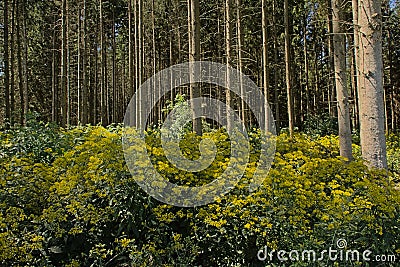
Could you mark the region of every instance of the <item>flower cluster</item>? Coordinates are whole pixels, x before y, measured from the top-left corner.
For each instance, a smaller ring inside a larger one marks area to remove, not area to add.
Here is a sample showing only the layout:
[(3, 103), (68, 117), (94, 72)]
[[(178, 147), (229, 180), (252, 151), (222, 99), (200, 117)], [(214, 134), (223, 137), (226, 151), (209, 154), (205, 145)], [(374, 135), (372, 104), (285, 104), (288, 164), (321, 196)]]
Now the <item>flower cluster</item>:
[[(63, 130), (41, 124), (33, 129), (17, 130), (0, 133), (0, 266), (116, 266), (122, 264), (137, 266), (171, 266), (182, 265), (209, 266), (258, 265), (257, 252), (260, 247), (321, 250), (332, 245), (337, 238), (346, 238), (349, 247), (360, 250), (368, 249), (380, 254), (399, 254), (400, 196), (398, 190), (400, 143), (400, 137), (393, 135), (388, 137), (390, 173), (368, 169), (358, 156), (354, 162), (348, 163), (338, 156), (338, 138), (334, 136), (314, 138), (299, 134), (290, 139), (285, 133), (277, 137), (277, 151), (273, 165), (259, 191), (250, 194), (248, 187), (259, 158), (259, 131), (250, 132), (251, 154), (244, 177), (230, 193), (217, 199), (212, 204), (195, 208), (179, 208), (163, 204), (150, 197), (138, 186), (126, 167), (121, 141), (122, 128), (82, 127)], [(218, 177), (229, 165), (230, 145), (225, 131), (221, 130), (204, 134), (215, 142), (217, 148), (216, 159), (207, 169), (197, 173), (188, 173), (173, 166), (164, 155), (158, 130), (149, 132), (146, 138), (146, 147), (153, 164), (165, 179), (178, 184), (190, 186), (206, 184)], [(187, 134), (181, 142), (180, 147), (187, 157), (199, 157), (195, 152), (202, 137)], [(30, 144), (35, 139), (35, 148)]]

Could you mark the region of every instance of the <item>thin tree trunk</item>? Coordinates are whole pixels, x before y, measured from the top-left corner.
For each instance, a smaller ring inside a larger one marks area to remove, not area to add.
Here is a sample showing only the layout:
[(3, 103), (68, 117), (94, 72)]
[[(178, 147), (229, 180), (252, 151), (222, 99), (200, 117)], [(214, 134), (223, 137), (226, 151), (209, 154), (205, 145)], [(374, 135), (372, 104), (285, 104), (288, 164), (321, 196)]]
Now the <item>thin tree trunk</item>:
[(278, 52), (279, 54), (278, 47), (278, 42), (276, 24), (276, 14), (277, 16), (276, 7), (276, 1), (274, 0), (272, 1), (273, 15), (273, 39), (274, 45), (273, 43), (274, 49), (274, 102), (275, 110), (276, 130), (279, 134), (281, 125), (280, 124), (280, 112), (279, 93), (279, 83), (278, 79), (279, 69)]
[[(241, 9), (242, 7), (241, 0), (236, 0), (236, 8), (237, 30), (237, 41), (238, 41), (237, 45), (238, 67), (239, 72), (242, 73), (243, 71), (243, 65), (242, 46), (243, 42), (242, 27), (242, 20)], [(239, 75), (239, 83), (241, 95), (240, 99), (241, 101), (240, 105), (241, 109), (241, 118), (244, 123), (246, 119), (245, 103), (244, 97), (244, 90), (243, 86), (242, 75)]]
[(61, 94), (60, 98), (61, 116), (61, 127), (65, 127), (67, 123), (67, 76), (66, 78), (67, 72), (67, 27), (66, 20), (67, 4), (67, 0), (63, 0), (62, 3), (62, 11), (61, 15), (62, 19), (61, 21), (62, 25), (62, 36), (61, 59)]
[(77, 40), (77, 85), (78, 103), (77, 108), (78, 122), (80, 125), (82, 118), (82, 102), (83, 104), (82, 98), (81, 77), (81, 42), (82, 44), (81, 35), (82, 27), (81, 18), (82, 14), (81, 13), (82, 11), (80, 6), (78, 6), (77, 25), (78, 29)]
[(100, 25), (99, 23), (100, 31), (100, 47), (101, 57), (100, 62), (101, 60), (100, 69), (100, 97), (101, 123), (104, 127), (108, 124), (107, 122), (106, 91), (106, 78), (105, 78), (107, 74), (105, 69), (106, 67), (106, 58), (104, 34), (103, 10), (103, 0), (100, 0), (99, 6), (100, 12)]
[[(189, 40), (190, 44), (190, 48), (189, 61), (193, 63), (200, 60), (200, 19), (199, 0), (188, 0), (190, 11), (190, 26), (189, 31), (191, 39)], [(195, 72), (199, 71), (197, 67), (192, 66), (190, 70), (190, 98), (192, 99), (199, 98), (201, 95), (199, 84), (194, 83)], [(192, 119), (193, 131), (198, 135), (202, 135), (202, 122), (200, 117), (196, 118), (198, 114), (200, 107), (196, 106), (192, 101), (192, 105), (193, 121)]]
[(113, 5), (113, 11), (112, 18), (113, 16), (112, 27), (112, 100), (111, 98), (112, 104), (112, 117), (111, 122), (116, 124), (117, 120), (117, 74), (116, 53), (116, 37), (115, 16), (115, 5)]
[(10, 122), (12, 126), (14, 124), (15, 100), (15, 49), (14, 51), (15, 43), (15, 36), (16, 28), (15, 21), (17, 5), (17, 1), (13, 0), (12, 5), (12, 10), (11, 15), (12, 13), (11, 22), (11, 27), (12, 33), (11, 33), (10, 54), (10, 105), (11, 115)]
[(269, 111), (268, 107), (269, 97), (269, 74), (268, 47), (268, 30), (267, 13), (266, 0), (262, 0), (262, 38), (263, 42), (262, 47), (262, 65), (263, 73), (262, 77), (263, 77), (262, 81), (263, 80), (264, 106), (264, 117), (265, 129), (269, 130)]
[(4, 0), (4, 22), (3, 20), (4, 28), (4, 73), (5, 71), (4, 78), (4, 82), (5, 104), (5, 118), (7, 122), (10, 122), (11, 117), (10, 98), (10, 80), (9, 59), (9, 37), (8, 6), (8, 0)]
[(19, 120), (21, 125), (25, 124), (24, 123), (25, 113), (26, 112), (24, 102), (24, 97), (25, 99), (24, 93), (23, 76), (24, 76), (23, 72), (22, 63), (22, 57), (21, 30), (21, 17), (20, 12), (21, 6), (19, 1), (17, 0), (16, 11), (17, 24), (16, 29), (17, 41), (16, 39), (17, 45), (17, 56), (18, 70), (19, 86), (20, 108), (21, 109), (20, 116)]
[(291, 57), (291, 46), (289, 26), (289, 2), (288, 0), (284, 0), (284, 16), (285, 38), (285, 55), (286, 77), (287, 100), (288, 117), (289, 129), (290, 136), (293, 136), (294, 130), (294, 124), (293, 119), (294, 121), (293, 100), (292, 92)]
[(57, 52), (58, 48), (56, 44), (57, 41), (56, 30), (57, 17), (55, 17), (54, 20), (53, 40), (52, 61), (52, 121), (54, 122), (58, 122), (58, 111), (59, 107), (58, 102), (58, 87), (57, 83), (58, 69)]
[(343, 0), (332, 0), (332, 19), (333, 41), (334, 63), (335, 77), (335, 81), (337, 97), (337, 107), (338, 117), (339, 133), (340, 155), (345, 158), (351, 161), (353, 159), (352, 152), (352, 141), (350, 119), (348, 99), (347, 79), (346, 60), (346, 40), (344, 22), (344, 4)]
[(230, 15), (231, 11), (230, 12), (231, 6), (231, 0), (226, 0), (225, 3), (225, 34), (226, 56), (226, 63), (227, 67), (226, 72), (226, 87), (225, 92), (226, 102), (227, 110), (226, 108), (227, 125), (227, 129), (228, 131), (232, 129), (232, 116), (233, 116), (230, 111), (231, 101), (232, 103), (230, 85), (231, 81), (230, 68), (229, 70), (231, 59), (231, 13)]
[(87, 5), (86, 0), (84, 0), (83, 3), (83, 32), (82, 36), (83, 42), (82, 68), (82, 103), (82, 121), (81, 121), (84, 125), (88, 123), (88, 84), (87, 65), (87, 40), (86, 36), (87, 30), (87, 20), (86, 16), (87, 14), (86, 9), (87, 11)]

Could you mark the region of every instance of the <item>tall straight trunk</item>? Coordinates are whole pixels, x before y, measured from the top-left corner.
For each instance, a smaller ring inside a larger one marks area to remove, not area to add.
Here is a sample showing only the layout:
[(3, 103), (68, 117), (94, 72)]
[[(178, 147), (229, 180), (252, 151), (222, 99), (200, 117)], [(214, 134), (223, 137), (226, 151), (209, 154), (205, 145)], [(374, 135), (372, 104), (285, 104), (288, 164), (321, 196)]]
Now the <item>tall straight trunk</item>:
[[(190, 11), (190, 23), (189, 27), (190, 39), (190, 47), (189, 62), (196, 62), (200, 60), (200, 15), (199, 0), (188, 0)], [(198, 66), (194, 67), (192, 66), (190, 70), (190, 98), (192, 99), (201, 97), (201, 94), (199, 84), (194, 83), (194, 75)], [(200, 108), (192, 103), (192, 109), (193, 117), (192, 124), (194, 133), (198, 135), (202, 135), (202, 122), (200, 117), (196, 118), (198, 114)]]
[(87, 40), (86, 36), (87, 30), (87, 20), (86, 15), (87, 5), (86, 0), (84, 0), (83, 3), (83, 29), (82, 38), (83, 42), (82, 69), (82, 117), (82, 121), (81, 121), (84, 125), (88, 123), (88, 84), (87, 65), (88, 61), (87, 56)]
[(26, 112), (24, 102), (25, 95), (24, 94), (24, 85), (23, 62), (22, 64), (23, 58), (22, 51), (21, 30), (22, 25), (21, 20), (21, 13), (20, 15), (21, 7), (20, 2), (21, 1), (17, 0), (16, 11), (17, 27), (16, 25), (17, 49), (17, 58), (18, 70), (19, 86), (20, 108), (21, 109), (19, 121), (22, 126), (24, 123), (25, 114)]
[(66, 5), (66, 50), (67, 56), (66, 54), (67, 60), (66, 83), (67, 83), (67, 110), (66, 108), (67, 114), (67, 125), (71, 125), (72, 104), (71, 97), (72, 97), (71, 93), (71, 87), (70, 76), (71, 70), (70, 72), (71, 66), (70, 62), (71, 56), (70, 57), (71, 50), (70, 52), (69, 37), (69, 28), (70, 30), (69, 23), (69, 3), (67, 0)]
[[(337, 109), (335, 109), (335, 105), (332, 104), (335, 102), (335, 81), (336, 77), (334, 73), (335, 72), (334, 51), (334, 35), (328, 35), (327, 41), (328, 57), (328, 75), (329, 77), (327, 97), (328, 103), (329, 115), (335, 118)], [(333, 12), (328, 12), (327, 16), (327, 20), (328, 32), (331, 33), (333, 32), (333, 23), (335, 19), (333, 16)], [(333, 7), (333, 0), (328, 1), (328, 6), (329, 10), (332, 10), (336, 7)], [(342, 32), (344, 34), (344, 28)], [(342, 1), (338, 0), (336, 1)], [(341, 8), (340, 7), (335, 8)], [(345, 35), (344, 38), (345, 40)]]
[(262, 47), (262, 60), (263, 80), (264, 106), (264, 121), (266, 129), (269, 129), (269, 111), (268, 107), (269, 95), (269, 68), (268, 63), (269, 65), (268, 56), (268, 30), (267, 13), (266, 0), (262, 0), (262, 38), (263, 42)]
[(231, 105), (232, 100), (230, 86), (231, 81), (230, 80), (231, 78), (229, 66), (231, 62), (231, 13), (231, 0), (226, 0), (225, 3), (225, 34), (226, 56), (226, 63), (227, 67), (226, 72), (226, 86), (225, 93), (227, 109), (226, 108), (227, 126), (227, 127), (228, 132), (232, 127), (232, 118), (233, 116), (230, 111), (231, 109), (229, 108)]
[(340, 156), (352, 161), (352, 142), (350, 118), (348, 98), (347, 78), (346, 61), (346, 40), (344, 22), (345, 24), (344, 9), (344, 4), (343, 0), (332, 0), (332, 19), (334, 63), (336, 92), (337, 94), (337, 107), (339, 131)]
[[(157, 65), (156, 47), (155, 26), (155, 11), (154, 13), (155, 6), (155, 2), (156, 1), (152, 0), (151, 5), (151, 13), (152, 33), (152, 73), (153, 77), (156, 73)], [(162, 109), (161, 104), (161, 102), (158, 102), (157, 108), (154, 109), (153, 112), (154, 119), (152, 120), (155, 124), (161, 118), (160, 113)], [(157, 98), (159, 97), (161, 93), (159, 92), (160, 86), (159, 86), (155, 83), (153, 83), (153, 91), (154, 95), (151, 96)]]
[[(355, 58), (354, 49), (351, 49), (350, 52), (351, 65), (350, 63), (351, 71), (351, 84), (352, 88), (351, 92), (353, 101), (352, 114), (352, 121), (353, 129), (359, 129), (359, 126), (358, 121), (359, 123), (358, 114), (359, 116), (358, 107), (357, 87), (356, 67), (355, 64)], [(352, 38), (353, 40), (353, 46), (354, 44), (354, 38)]]
[[(238, 69), (241, 74), (243, 71), (243, 63), (242, 46), (243, 42), (242, 27), (242, 20), (241, 9), (242, 7), (241, 0), (236, 0), (236, 12), (237, 26), (236, 24), (237, 30), (237, 49), (238, 65)], [(244, 95), (244, 91), (242, 77), (243, 76), (239, 75), (239, 83), (241, 95), (241, 101), (240, 105), (241, 109), (241, 117), (243, 122), (245, 122), (246, 117), (245, 105), (245, 101), (243, 95)]]
[(8, 0), (5, 0), (3, 4), (4, 4), (4, 19), (3, 23), (4, 31), (4, 72), (5, 72), (4, 77), (4, 84), (5, 104), (5, 117), (6, 121), (10, 122), (11, 117), (10, 98), (10, 80), (9, 59), (9, 37), (8, 6)]
[(129, 95), (134, 96), (132, 95), (136, 92), (134, 91), (133, 78), (134, 71), (133, 69), (134, 65), (133, 58), (133, 45), (134, 45), (132, 29), (133, 25), (132, 24), (132, 0), (128, 0), (128, 77)]
[[(53, 34), (52, 58), (52, 122), (58, 122), (58, 111), (59, 107), (58, 100), (58, 86), (57, 81), (58, 71), (57, 51), (58, 49), (57, 44), (56, 27), (54, 27)], [(54, 21), (54, 25), (56, 25), (57, 21), (57, 17), (55, 15)]]
[(67, 123), (67, 25), (66, 21), (67, 11), (67, 0), (62, 0), (61, 23), (62, 23), (61, 30), (62, 34), (61, 61), (61, 82), (60, 80), (61, 85), (60, 100), (61, 116), (61, 120), (60, 122), (62, 127), (65, 127)]
[(117, 74), (116, 53), (116, 49), (117, 49), (116, 45), (116, 41), (115, 12), (115, 5), (113, 5), (113, 9), (112, 18), (113, 19), (112, 24), (112, 109), (111, 107), (112, 113), (112, 118), (111, 122), (116, 123), (117, 121)]
[(12, 126), (14, 123), (15, 101), (15, 37), (16, 27), (15, 23), (16, 11), (17, 0), (13, 0), (12, 4), (11, 19), (11, 29), (10, 52), (10, 105), (11, 115), (10, 122)]
[[(28, 53), (27, 32), (26, 29), (26, 0), (22, 0), (21, 4), (23, 5), (21, 6), (22, 12), (22, 23), (21, 21), (22, 31), (21, 39), (22, 45), (22, 81), (24, 96), (23, 103), (25, 114), (29, 111), (29, 104), (28, 83), (28, 65), (27, 67), (28, 61), (27, 59)], [(24, 118), (24, 124), (26, 124), (26, 115)]]
[(285, 39), (285, 60), (286, 78), (287, 100), (288, 118), (289, 130), (290, 136), (293, 136), (294, 130), (294, 116), (293, 101), (292, 86), (291, 63), (292, 65), (291, 58), (291, 45), (289, 25), (289, 0), (284, 0), (284, 17)]
[[(138, 1), (137, 14), (137, 44), (138, 42), (137, 50), (138, 56), (136, 64), (137, 64), (137, 76), (136, 78), (138, 82), (137, 87), (138, 88), (139, 88), (142, 82), (143, 66), (144, 68), (143, 61), (143, 47), (142, 26), (142, 0), (136, 0)], [(136, 110), (135, 110), (137, 114), (137, 121), (140, 127), (144, 122), (142, 121), (141, 110), (141, 101), (143, 96), (142, 96), (140, 92), (138, 96), (137, 94), (137, 101)]]
[(279, 83), (278, 79), (279, 69), (280, 69), (278, 63), (279, 65), (278, 55), (279, 51), (278, 50), (278, 40), (277, 36), (276, 19), (277, 14), (276, 9), (276, 0), (273, 0), (272, 3), (273, 15), (272, 20), (273, 18), (273, 29), (272, 33), (273, 37), (274, 57), (274, 102), (275, 110), (276, 130), (279, 134), (280, 128), (280, 115), (279, 94), (279, 88), (278, 90)]
[(305, 79), (305, 84), (306, 104), (306, 117), (308, 118), (310, 111), (310, 96), (309, 77), (309, 65), (308, 58), (307, 39), (307, 32), (306, 23), (307, 21), (305, 17), (304, 21), (303, 34), (303, 46), (304, 62), (305, 70), (304, 68), (305, 75), (304, 73)]
[(83, 104), (82, 98), (81, 77), (81, 56), (82, 58), (81, 51), (81, 44), (82, 42), (81, 37), (82, 25), (81, 21), (82, 11), (80, 5), (78, 6), (77, 21), (77, 26), (78, 30), (77, 39), (77, 87), (78, 103), (77, 107), (78, 123), (81, 123), (82, 118), (83, 114), (82, 113), (82, 102)]
[(105, 78), (107, 74), (106, 71), (106, 58), (104, 34), (103, 10), (103, 0), (100, 0), (99, 6), (100, 12), (100, 25), (99, 23), (100, 30), (99, 35), (100, 33), (100, 51), (101, 55), (100, 60), (101, 64), (100, 65), (100, 103), (101, 123), (104, 127), (108, 124), (107, 119), (106, 86), (106, 78)]
[(366, 0), (364, 1), (358, 0), (358, 26), (359, 46), (358, 53), (359, 85), (360, 121), (360, 137), (361, 141), (362, 155), (369, 166), (383, 169), (387, 169), (385, 129), (383, 79), (382, 44), (382, 10), (381, 12), (382, 2), (379, 0)]
[[(353, 26), (353, 31), (354, 53), (354, 83), (354, 93), (356, 109), (357, 113), (358, 123), (359, 124), (361, 120), (360, 118), (359, 103), (359, 88), (360, 82), (359, 77), (360, 79), (359, 64), (359, 48), (360, 44), (359, 37), (359, 27), (358, 23), (359, 13), (359, 9), (358, 0), (352, 0), (352, 4)], [(360, 125), (357, 126), (360, 127)]]

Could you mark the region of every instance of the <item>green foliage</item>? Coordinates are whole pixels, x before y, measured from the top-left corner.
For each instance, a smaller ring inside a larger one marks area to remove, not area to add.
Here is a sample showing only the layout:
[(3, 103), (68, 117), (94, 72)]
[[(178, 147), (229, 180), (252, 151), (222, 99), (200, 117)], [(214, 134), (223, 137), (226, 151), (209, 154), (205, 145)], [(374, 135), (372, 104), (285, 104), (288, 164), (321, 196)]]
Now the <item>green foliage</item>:
[[(179, 208), (160, 203), (147, 195), (135, 182), (126, 167), (121, 144), (121, 127), (117, 126), (107, 129), (100, 127), (83, 127), (66, 130), (40, 124), (21, 129), (14, 129), (0, 134), (0, 266), (117, 266), (125, 264), (132, 266), (250, 266), (265, 266), (257, 258), (257, 251), (265, 246), (274, 249), (313, 249), (320, 251), (334, 245), (338, 238), (346, 238), (349, 249), (370, 249), (376, 254), (398, 254), (400, 250), (399, 212), (400, 198), (394, 179), (398, 173), (389, 174), (367, 169), (360, 159), (348, 164), (338, 156), (338, 138), (334, 136), (312, 138), (299, 134), (290, 139), (285, 133), (278, 137), (275, 161), (261, 188), (253, 194), (248, 193), (248, 183), (256, 166), (259, 135), (257, 131), (249, 133), (252, 155), (244, 177), (234, 190), (214, 203), (196, 208)], [(230, 145), (224, 130), (206, 133), (218, 146), (217, 160), (206, 170), (188, 175), (168, 164), (162, 150), (159, 130), (147, 134), (147, 150), (158, 171), (173, 182), (193, 185), (208, 181), (218, 176), (228, 164)], [(398, 171), (399, 136), (392, 135), (388, 137), (389, 158), (394, 171)], [(187, 134), (180, 143), (181, 149), (193, 151), (202, 137)], [(288, 266), (317, 266), (315, 262), (287, 262)], [(321, 267), (334, 264), (330, 261), (321, 263)], [(282, 264), (275, 259), (271, 264), (278, 266)], [(38, 142), (35, 149), (30, 142)], [(50, 157), (41, 152), (48, 151)]]
[(337, 120), (336, 118), (332, 118), (328, 113), (322, 113), (324, 114), (309, 115), (306, 119), (303, 124), (303, 132), (313, 136), (324, 136), (338, 133), (338, 129)]

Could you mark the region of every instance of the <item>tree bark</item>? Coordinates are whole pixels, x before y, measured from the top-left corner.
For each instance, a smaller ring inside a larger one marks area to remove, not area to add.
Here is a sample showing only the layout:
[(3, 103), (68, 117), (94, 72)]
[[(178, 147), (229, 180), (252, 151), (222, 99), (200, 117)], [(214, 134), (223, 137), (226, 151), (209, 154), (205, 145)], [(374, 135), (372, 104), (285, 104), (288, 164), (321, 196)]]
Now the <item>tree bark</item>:
[(344, 26), (345, 20), (343, 12), (344, 6), (343, 0), (332, 0), (332, 21), (334, 62), (335, 78), (335, 82), (337, 97), (337, 106), (339, 133), (340, 155), (350, 161), (353, 159), (352, 154), (352, 141), (350, 119), (348, 99), (347, 77), (346, 62), (346, 43), (345, 28)]
[(380, 0), (358, 0), (358, 25), (359, 47), (358, 51), (359, 67), (359, 81), (360, 125), (360, 132), (362, 155), (367, 162), (368, 166), (383, 169), (387, 169), (385, 129), (383, 83), (382, 40), (382, 15), (381, 8), (382, 4)]
[(269, 111), (268, 107), (269, 97), (269, 74), (268, 47), (268, 30), (267, 13), (266, 0), (262, 0), (262, 40), (262, 55), (263, 83), (264, 105), (264, 117), (265, 129), (269, 130)]
[(291, 63), (291, 46), (289, 26), (289, 0), (284, 0), (284, 17), (285, 39), (285, 60), (286, 78), (287, 100), (288, 117), (289, 129), (290, 136), (293, 136), (294, 130), (294, 118), (293, 101), (292, 86)]
[[(189, 62), (195, 62), (200, 60), (200, 23), (199, 0), (188, 0), (190, 11), (190, 23), (189, 27), (190, 39), (189, 41), (190, 45)], [(196, 118), (201, 107), (196, 106), (192, 102), (192, 109), (193, 117), (192, 124), (194, 133), (198, 135), (202, 135), (202, 122), (200, 117)], [(192, 66), (190, 70), (190, 98), (192, 99), (201, 97), (201, 94), (199, 84), (194, 84), (194, 74), (199, 70)]]
[(67, 25), (66, 21), (67, 5), (67, 0), (63, 0), (62, 3), (61, 21), (62, 25), (61, 29), (62, 33), (61, 62), (61, 85), (60, 100), (61, 116), (61, 120), (60, 122), (62, 127), (65, 127), (67, 123)]
[(229, 69), (231, 61), (231, 6), (231, 0), (226, 0), (225, 3), (225, 34), (226, 56), (226, 63), (227, 67), (226, 72), (226, 87), (225, 92), (226, 102), (227, 110), (226, 108), (227, 129), (229, 132), (232, 128), (232, 116), (233, 116), (230, 111), (231, 109), (229, 108), (231, 105), (232, 100), (230, 86), (231, 80), (230, 69)]
[(5, 71), (4, 78), (4, 83), (5, 103), (5, 118), (7, 122), (10, 122), (11, 118), (10, 97), (10, 80), (9, 59), (9, 37), (8, 6), (8, 0), (5, 0), (3, 4), (4, 4), (4, 22), (3, 20), (4, 28), (4, 73)]

